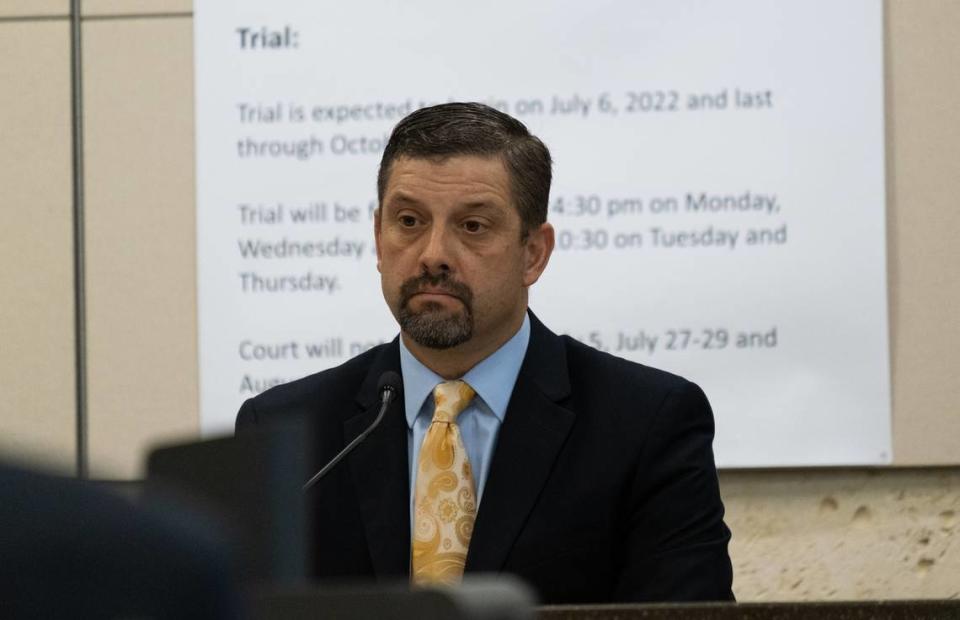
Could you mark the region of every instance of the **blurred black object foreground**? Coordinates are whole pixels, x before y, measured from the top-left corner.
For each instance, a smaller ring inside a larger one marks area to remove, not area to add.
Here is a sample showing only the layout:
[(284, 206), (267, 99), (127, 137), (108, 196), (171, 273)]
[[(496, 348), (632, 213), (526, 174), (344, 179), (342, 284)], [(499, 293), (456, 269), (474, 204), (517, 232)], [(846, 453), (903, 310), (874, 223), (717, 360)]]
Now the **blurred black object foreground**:
[(226, 545), (207, 522), (186, 514), (147, 504), (140, 506), (89, 483), (0, 465), (0, 618), (233, 618), (239, 615), (240, 599), (232, 574)]
[(307, 584), (306, 512), (302, 485), (308, 474), (303, 430), (292, 425), (234, 437), (164, 446), (150, 453), (147, 478), (140, 498), (120, 496), (96, 484), (0, 465), (0, 618), (346, 618), (407, 618), (521, 620), (532, 618), (534, 601), (529, 589), (513, 580), (475, 579), (456, 589), (410, 591), (406, 583), (383, 585)]
[(248, 598), (249, 620), (310, 620), (324, 618), (335, 618), (339, 620), (387, 619), (400, 620), (417, 620), (427, 618), (431, 620), (533, 620), (536, 616), (533, 591), (519, 580), (508, 576), (466, 576), (462, 584), (456, 587), (442, 587), (411, 590), (406, 583), (385, 584), (320, 584), (312, 587), (262, 588), (253, 590)]
[(184, 511), (200, 512), (218, 523), (221, 531), (233, 541), (240, 579), (245, 583), (299, 584), (306, 580), (312, 545), (307, 535), (308, 518), (302, 487), (309, 474), (307, 435), (300, 424), (290, 423), (236, 436), (158, 447), (148, 456), (145, 498), (172, 506), (180, 506)]

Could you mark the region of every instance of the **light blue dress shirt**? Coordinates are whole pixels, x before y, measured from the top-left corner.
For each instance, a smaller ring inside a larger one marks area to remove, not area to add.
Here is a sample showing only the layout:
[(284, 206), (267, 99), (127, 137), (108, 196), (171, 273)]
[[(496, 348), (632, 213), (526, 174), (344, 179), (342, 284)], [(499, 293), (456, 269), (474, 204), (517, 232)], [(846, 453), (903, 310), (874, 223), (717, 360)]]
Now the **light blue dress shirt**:
[[(529, 316), (525, 316), (522, 326), (515, 335), (491, 355), (479, 363), (462, 377), (476, 392), (476, 396), (468, 407), (456, 419), (474, 473), (478, 506), (482, 496), (498, 434), (529, 342), (530, 330)], [(403, 381), (405, 411), (408, 428), (408, 444), (411, 524), (413, 528), (413, 506), (416, 484), (416, 472), (420, 448), (434, 413), (433, 388), (445, 380), (417, 360), (400, 338), (400, 362)]]

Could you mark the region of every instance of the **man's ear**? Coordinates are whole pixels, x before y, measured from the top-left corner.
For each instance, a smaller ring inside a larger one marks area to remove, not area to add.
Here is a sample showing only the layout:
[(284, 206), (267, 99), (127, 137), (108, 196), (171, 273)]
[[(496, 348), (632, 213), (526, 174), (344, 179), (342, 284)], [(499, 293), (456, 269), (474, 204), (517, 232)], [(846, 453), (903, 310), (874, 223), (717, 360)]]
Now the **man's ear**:
[(378, 206), (374, 213), (374, 230), (376, 254), (377, 258), (376, 264), (378, 272), (382, 273), (381, 268), (381, 260), (382, 256), (381, 251), (381, 213), (382, 209)]
[(555, 244), (555, 235), (552, 224), (545, 222), (538, 227), (530, 231), (524, 244), (525, 248), (525, 260), (523, 278), (524, 286), (529, 287), (537, 281), (547, 266)]

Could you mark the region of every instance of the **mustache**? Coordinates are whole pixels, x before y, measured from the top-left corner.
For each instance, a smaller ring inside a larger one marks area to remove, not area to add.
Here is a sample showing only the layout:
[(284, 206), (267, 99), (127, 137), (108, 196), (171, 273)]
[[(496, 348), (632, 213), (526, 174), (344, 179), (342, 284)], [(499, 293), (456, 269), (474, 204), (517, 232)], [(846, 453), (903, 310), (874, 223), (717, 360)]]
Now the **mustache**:
[(441, 291), (459, 298), (468, 308), (472, 305), (473, 294), (471, 289), (465, 284), (452, 279), (446, 271), (435, 275), (424, 273), (419, 276), (411, 278), (403, 282), (400, 289), (401, 306), (405, 306), (413, 296), (424, 291), (428, 288)]

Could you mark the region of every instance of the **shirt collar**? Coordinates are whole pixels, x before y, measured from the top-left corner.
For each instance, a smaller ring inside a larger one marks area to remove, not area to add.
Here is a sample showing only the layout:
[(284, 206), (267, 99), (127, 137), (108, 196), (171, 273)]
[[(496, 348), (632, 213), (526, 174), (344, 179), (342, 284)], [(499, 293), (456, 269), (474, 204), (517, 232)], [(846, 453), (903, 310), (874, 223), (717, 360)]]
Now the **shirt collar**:
[[(492, 354), (468, 371), (462, 378), (469, 384), (497, 418), (502, 422), (529, 343), (530, 331), (530, 323), (529, 316), (525, 314), (523, 323), (517, 333)], [(445, 380), (422, 364), (408, 349), (400, 337), (400, 363), (403, 382), (406, 418), (408, 427), (412, 428), (416, 419), (426, 400), (432, 393), (434, 387)]]

